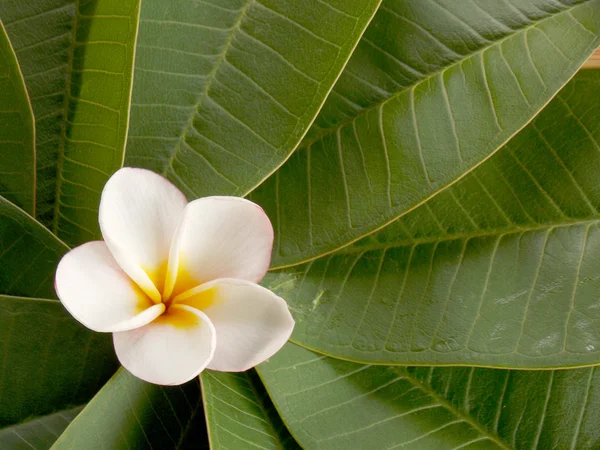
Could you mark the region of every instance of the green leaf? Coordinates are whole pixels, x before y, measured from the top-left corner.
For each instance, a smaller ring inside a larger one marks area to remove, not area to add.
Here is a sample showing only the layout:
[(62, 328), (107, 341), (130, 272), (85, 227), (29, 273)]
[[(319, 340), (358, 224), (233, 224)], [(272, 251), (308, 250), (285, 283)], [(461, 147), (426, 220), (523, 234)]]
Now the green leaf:
[(56, 298), (54, 287), (54, 276), (57, 264), (62, 256), (68, 251), (68, 247), (37, 221), (20, 209), (2, 197), (0, 197), (0, 268), (0, 294), (53, 298)]
[(293, 435), (304, 448), (333, 450), (360, 449), (376, 450), (394, 448), (443, 450), (460, 448), (479, 449), (590, 449), (600, 447), (600, 432), (596, 420), (600, 412), (600, 390), (595, 388), (600, 382), (600, 372), (597, 368), (551, 371), (512, 371), (463, 367), (447, 368), (414, 368), (359, 365), (319, 355), (289, 343), (285, 348), (266, 363), (258, 366), (258, 371), (284, 421)]
[(24, 3), (19, 0), (4, 0), (2, 11), (8, 33), (14, 44), (32, 100), (38, 132), (38, 206), (40, 219), (60, 237), (73, 246), (99, 237), (97, 210), (102, 188), (111, 174), (122, 166), (128, 124), (135, 44), (139, 12), (139, 0), (85, 0), (75, 3), (71, 1), (45, 0)]
[[(368, 106), (324, 132), (295, 152), (285, 165), (252, 195), (253, 200), (264, 206), (273, 221), (277, 235), (273, 261), (275, 268), (295, 264), (329, 253), (374, 231), (415, 208), (467, 174), (492, 155), (534, 116), (571, 77), (600, 41), (600, 0), (557, 3), (553, 0), (536, 0), (524, 6), (518, 1), (488, 2), (412, 2), (389, 0), (374, 20), (365, 36), (366, 42), (370, 42), (375, 68), (365, 63), (364, 72), (378, 72), (382, 84), (399, 85), (390, 91), (378, 85), (370, 86)], [(431, 42), (435, 40), (443, 58), (437, 65), (425, 60), (418, 65), (418, 51), (409, 60), (404, 56), (402, 40), (395, 37), (398, 29), (410, 29), (409, 35), (421, 36), (410, 44), (419, 50), (427, 37), (427, 54), (435, 54)], [(399, 84), (408, 68), (423, 74), (415, 84)], [(436, 29), (442, 18), (441, 33)]]
[(21, 424), (0, 429), (0, 447), (5, 449), (16, 450), (45, 450), (51, 447), (55, 441), (77, 414), (81, 411), (82, 407), (75, 407), (37, 418)]
[(35, 215), (35, 133), (32, 109), (27, 94), (23, 78), (14, 52), (3, 25), (0, 19), (0, 194), (29, 212)]
[(281, 164), (297, 145), (309, 127), (378, 6), (381, 0), (337, 0), (285, 1), (263, 0), (194, 1), (188, 0), (144, 0), (137, 53), (131, 124), (126, 164), (151, 169), (168, 177), (191, 198), (215, 194), (243, 195), (258, 184)]
[(1, 8), (1, 16), (18, 58), (26, 83), (35, 116), (37, 164), (37, 181), (36, 210), (38, 219), (45, 225), (50, 227), (53, 219), (56, 184), (58, 153), (62, 130), (62, 126), (66, 119), (65, 100), (69, 67), (64, 62), (68, 61), (72, 40), (73, 18), (75, 14), (75, 0), (38, 0), (31, 2), (24, 2), (20, 0), (0, 0)]
[[(57, 300), (13, 297), (0, 295), (0, 340), (3, 344), (0, 351), (0, 428), (10, 426), (14, 429), (36, 431), (27, 424), (30, 420), (85, 403), (113, 373), (117, 366), (110, 334), (95, 333), (88, 330), (73, 319)], [(8, 448), (1, 443), (7, 435), (0, 430), (0, 447)]]
[(212, 449), (260, 448), (265, 449), (300, 449), (280, 418), (255, 371), (251, 370), (241, 373), (229, 373), (210, 371), (206, 370), (201, 375), (202, 390), (206, 414), (206, 418)]
[(600, 71), (582, 71), (563, 89), (541, 114), (495, 155), (456, 184), (376, 234), (331, 255), (270, 275), (272, 284), (285, 275), (303, 280), (295, 286), (276, 288), (290, 303), (297, 321), (293, 339), (300, 344), (334, 356), (356, 361), (395, 364), (468, 364), (500, 367), (545, 368), (597, 364), (600, 360), (600, 315), (598, 308), (600, 245), (600, 194), (597, 169), (600, 159), (600, 109), (596, 101), (600, 96)]
[(182, 386), (168, 387), (150, 384), (136, 378), (121, 368), (88, 404), (63, 433), (52, 448), (56, 450), (65, 449), (109, 449), (113, 450), (151, 448), (196, 449), (207, 448), (206, 437), (199, 383), (197, 379)]

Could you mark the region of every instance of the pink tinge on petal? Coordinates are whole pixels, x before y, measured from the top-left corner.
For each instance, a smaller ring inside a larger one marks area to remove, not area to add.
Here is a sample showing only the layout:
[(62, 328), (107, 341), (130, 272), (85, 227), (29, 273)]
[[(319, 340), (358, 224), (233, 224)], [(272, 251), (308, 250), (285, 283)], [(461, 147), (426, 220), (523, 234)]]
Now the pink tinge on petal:
[(220, 278), (234, 278), (257, 282), (263, 278), (270, 264), (274, 235), (270, 220), (259, 206), (245, 199), (234, 197), (207, 197), (190, 202), (186, 208), (182, 222), (173, 241), (169, 261), (169, 278), (164, 295), (170, 295), (172, 290), (177, 295), (200, 284)]
[(175, 298), (175, 304), (184, 304), (202, 310), (214, 325), (217, 335), (217, 346), (215, 354), (208, 367), (214, 370), (233, 372), (244, 371), (262, 362), (273, 355), (287, 342), (293, 330), (295, 323), (284, 300), (267, 289), (249, 281), (234, 279), (218, 279), (186, 292)]

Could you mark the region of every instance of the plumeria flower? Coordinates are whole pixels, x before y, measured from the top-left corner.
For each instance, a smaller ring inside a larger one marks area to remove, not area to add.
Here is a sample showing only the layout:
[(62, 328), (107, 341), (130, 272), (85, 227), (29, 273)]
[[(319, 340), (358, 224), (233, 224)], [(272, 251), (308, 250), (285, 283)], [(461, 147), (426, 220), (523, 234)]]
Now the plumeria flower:
[(188, 203), (184, 195), (166, 179), (148, 170), (125, 168), (115, 173), (103, 188), (99, 210), (99, 223), (104, 240), (86, 243), (68, 252), (59, 263), (55, 283), (58, 296), (68, 311), (85, 326), (98, 332), (112, 332), (116, 353), (123, 366), (137, 377), (156, 384), (175, 385), (189, 381), (206, 368), (221, 371), (244, 371), (262, 362), (278, 351), (288, 339), (295, 325), (284, 300), (258, 284), (269, 268), (273, 239), (272, 225), (262, 209), (250, 201), (234, 197), (206, 197)]

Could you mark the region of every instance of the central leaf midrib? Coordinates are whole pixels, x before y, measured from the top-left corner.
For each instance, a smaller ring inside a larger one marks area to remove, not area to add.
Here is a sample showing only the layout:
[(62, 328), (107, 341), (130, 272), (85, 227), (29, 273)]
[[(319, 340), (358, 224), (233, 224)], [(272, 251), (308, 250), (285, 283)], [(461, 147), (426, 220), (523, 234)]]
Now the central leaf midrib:
[[(273, 431), (273, 432), (277, 433), (277, 428), (265, 406), (263, 401), (260, 396), (258, 390), (256, 383), (260, 383), (262, 380), (255, 369), (251, 369), (247, 372), (243, 372), (243, 376), (244, 375), (249, 385), (256, 400), (256, 402), (263, 415), (264, 419), (269, 425)], [(278, 448), (283, 449), (284, 447), (282, 446), (278, 436), (273, 436)], [(254, 371), (255, 379), (250, 375), (249, 371)], [(266, 389), (265, 385), (261, 384), (263, 388)], [(266, 392), (267, 397), (270, 398)]]
[[(199, 412), (203, 411), (203, 396), (201, 395), (194, 407), (192, 412), (186, 425), (182, 430), (179, 440), (175, 447), (175, 450), (179, 450), (183, 448), (184, 441), (197, 416)], [(168, 397), (166, 397), (169, 403)]]
[(21, 300), (29, 301), (34, 302), (47, 302), (55, 304), (60, 304), (59, 300), (34, 297), (13, 296), (13, 295), (0, 294), (0, 300), (14, 301)]
[(224, 61), (236, 34), (239, 30), (243, 20), (246, 16), (248, 11), (254, 0), (247, 0), (244, 6), (240, 11), (240, 15), (230, 30), (223, 48), (219, 54), (214, 66), (208, 74), (205, 86), (203, 90), (200, 94), (194, 105), (191, 109), (192, 113), (186, 123), (177, 143), (167, 161), (162, 172), (162, 176), (166, 176), (169, 169), (172, 165), (181, 147), (193, 125), (195, 117), (209, 93), (212, 85), (221, 66)]
[(58, 150), (58, 155), (56, 175), (56, 184), (54, 213), (52, 219), (52, 233), (58, 236), (59, 218), (60, 213), (62, 181), (64, 163), (68, 121), (68, 112), (71, 98), (70, 94), (72, 81), (74, 55), (79, 19), (79, 12), (80, 0), (75, 0), (75, 11), (71, 31), (71, 40), (68, 53), (67, 72), (67, 79), (64, 91), (65, 94), (61, 111), (62, 117), (60, 135), (60, 142)]
[(497, 435), (491, 432), (483, 426), (474, 420), (470, 414), (462, 411), (452, 404), (445, 398), (438, 393), (429, 386), (423, 383), (405, 369), (392, 369), (394, 372), (402, 374), (411, 384), (421, 390), (428, 395), (434, 398), (442, 406), (452, 413), (454, 415), (470, 425), (478, 431), (482, 436), (486, 437), (504, 449), (509, 450), (514, 450)]
[(513, 228), (495, 229), (491, 229), (479, 232), (450, 234), (437, 237), (407, 239), (390, 242), (384, 242), (367, 245), (356, 245), (342, 248), (334, 254), (353, 254), (375, 250), (396, 248), (429, 244), (459, 240), (467, 240), (479, 238), (496, 237), (502, 237), (513, 234), (521, 234), (529, 232), (544, 231), (549, 231), (553, 229), (594, 224), (600, 223), (600, 217), (592, 219), (585, 219), (581, 220), (575, 219), (558, 223), (549, 223), (532, 226), (516, 226)]
[(513, 32), (495, 41), (490, 41), (489, 45), (485, 45), (476, 51), (465, 55), (449, 65), (431, 73), (427, 76), (418, 80), (412, 84), (406, 86), (395, 92), (387, 98), (362, 109), (355, 115), (335, 124), (335, 126), (326, 129), (319, 133), (309, 141), (299, 146), (297, 150), (306, 149), (325, 137), (335, 133), (340, 129), (372, 110), (381, 107), (406, 92), (416, 88), (416, 86), (423, 84), (451, 69), (474, 57), (502, 44), (506, 40), (537, 27), (539, 24), (563, 14), (566, 14), (575, 9), (593, 0), (584, 0), (580, 3), (567, 6), (561, 11), (550, 13), (542, 18), (532, 21), (533, 23), (514, 30)]

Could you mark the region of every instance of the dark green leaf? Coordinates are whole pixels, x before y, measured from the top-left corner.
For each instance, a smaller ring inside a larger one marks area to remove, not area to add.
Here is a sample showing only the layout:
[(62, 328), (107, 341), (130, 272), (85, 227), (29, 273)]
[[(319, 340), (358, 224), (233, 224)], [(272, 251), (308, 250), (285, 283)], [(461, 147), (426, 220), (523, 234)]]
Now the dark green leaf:
[(596, 368), (549, 371), (512, 371), (463, 367), (449, 368), (412, 368), (359, 365), (322, 356), (288, 343), (285, 348), (267, 363), (258, 366), (258, 371), (283, 419), (296, 439), (304, 448), (330, 450), (407, 448), (412, 450), (495, 449), (592, 449), (600, 447), (600, 430), (597, 425), (597, 418), (600, 413), (600, 371)]
[(202, 389), (206, 413), (206, 418), (212, 449), (233, 449), (250, 448), (273, 449), (300, 449), (280, 418), (255, 371), (251, 370), (243, 373), (227, 373), (211, 371), (206, 371), (201, 374)]
[(213, 194), (242, 195), (260, 183), (289, 156), (309, 127), (381, 0), (335, 0), (285, 1), (263, 0), (194, 1), (188, 0), (144, 0), (137, 53), (131, 127), (127, 150), (127, 164), (151, 169), (168, 177), (191, 198)]
[[(110, 335), (91, 332), (74, 320), (58, 301), (41, 299), (0, 296), (0, 351), (0, 428), (9, 426), (13, 429), (28, 429), (24, 422), (85, 403), (113, 373), (117, 366)], [(0, 448), (6, 448), (1, 444), (6, 434), (0, 434)]]
[(37, 180), (36, 210), (38, 219), (46, 226), (51, 226), (54, 210), (54, 202), (56, 194), (57, 160), (63, 124), (66, 120), (65, 105), (67, 88), (68, 68), (67, 64), (72, 40), (72, 29), (75, 6), (75, 0), (39, 0), (33, 1), (11, 0), (0, 0), (0, 17), (12, 42), (24, 76), (35, 116), (36, 136)]
[[(431, 2), (388, 0), (362, 40), (370, 43), (374, 65), (364, 64), (359, 79), (378, 72), (381, 84), (363, 88), (371, 95), (356, 112), (300, 148), (281, 169), (252, 195), (252, 199), (265, 207), (275, 226), (276, 237), (273, 264), (280, 267), (299, 263), (333, 251), (371, 233), (418, 206), (463, 177), (488, 158), (531, 119), (573, 75), (600, 41), (600, 0), (559, 2), (552, 0), (515, 1)], [(428, 54), (440, 53), (444, 57), (421, 62), (417, 50), (407, 59), (403, 40), (394, 36), (402, 28), (411, 30), (406, 37), (419, 36), (410, 46), (418, 49), (426, 40)], [(405, 74), (410, 69), (419, 73), (409, 81)]]
[(0, 294), (4, 294), (39, 297), (56, 298), (53, 284), (56, 267), (62, 255), (68, 251), (68, 247), (33, 218), (0, 196), (0, 268)]
[(35, 214), (35, 135), (33, 115), (22, 75), (14, 52), (3, 25), (0, 20), (0, 194), (32, 214)]
[(79, 412), (81, 411), (82, 407), (76, 407), (57, 412), (28, 421), (24, 423), (0, 429), (0, 448), (11, 450), (44, 450), (49, 449), (63, 431)]
[(136, 378), (121, 368), (89, 403), (54, 444), (53, 449), (83, 449), (87, 450), (104, 449), (116, 450), (125, 449), (197, 449), (208, 448), (198, 379), (181, 386), (167, 387), (150, 384)]

